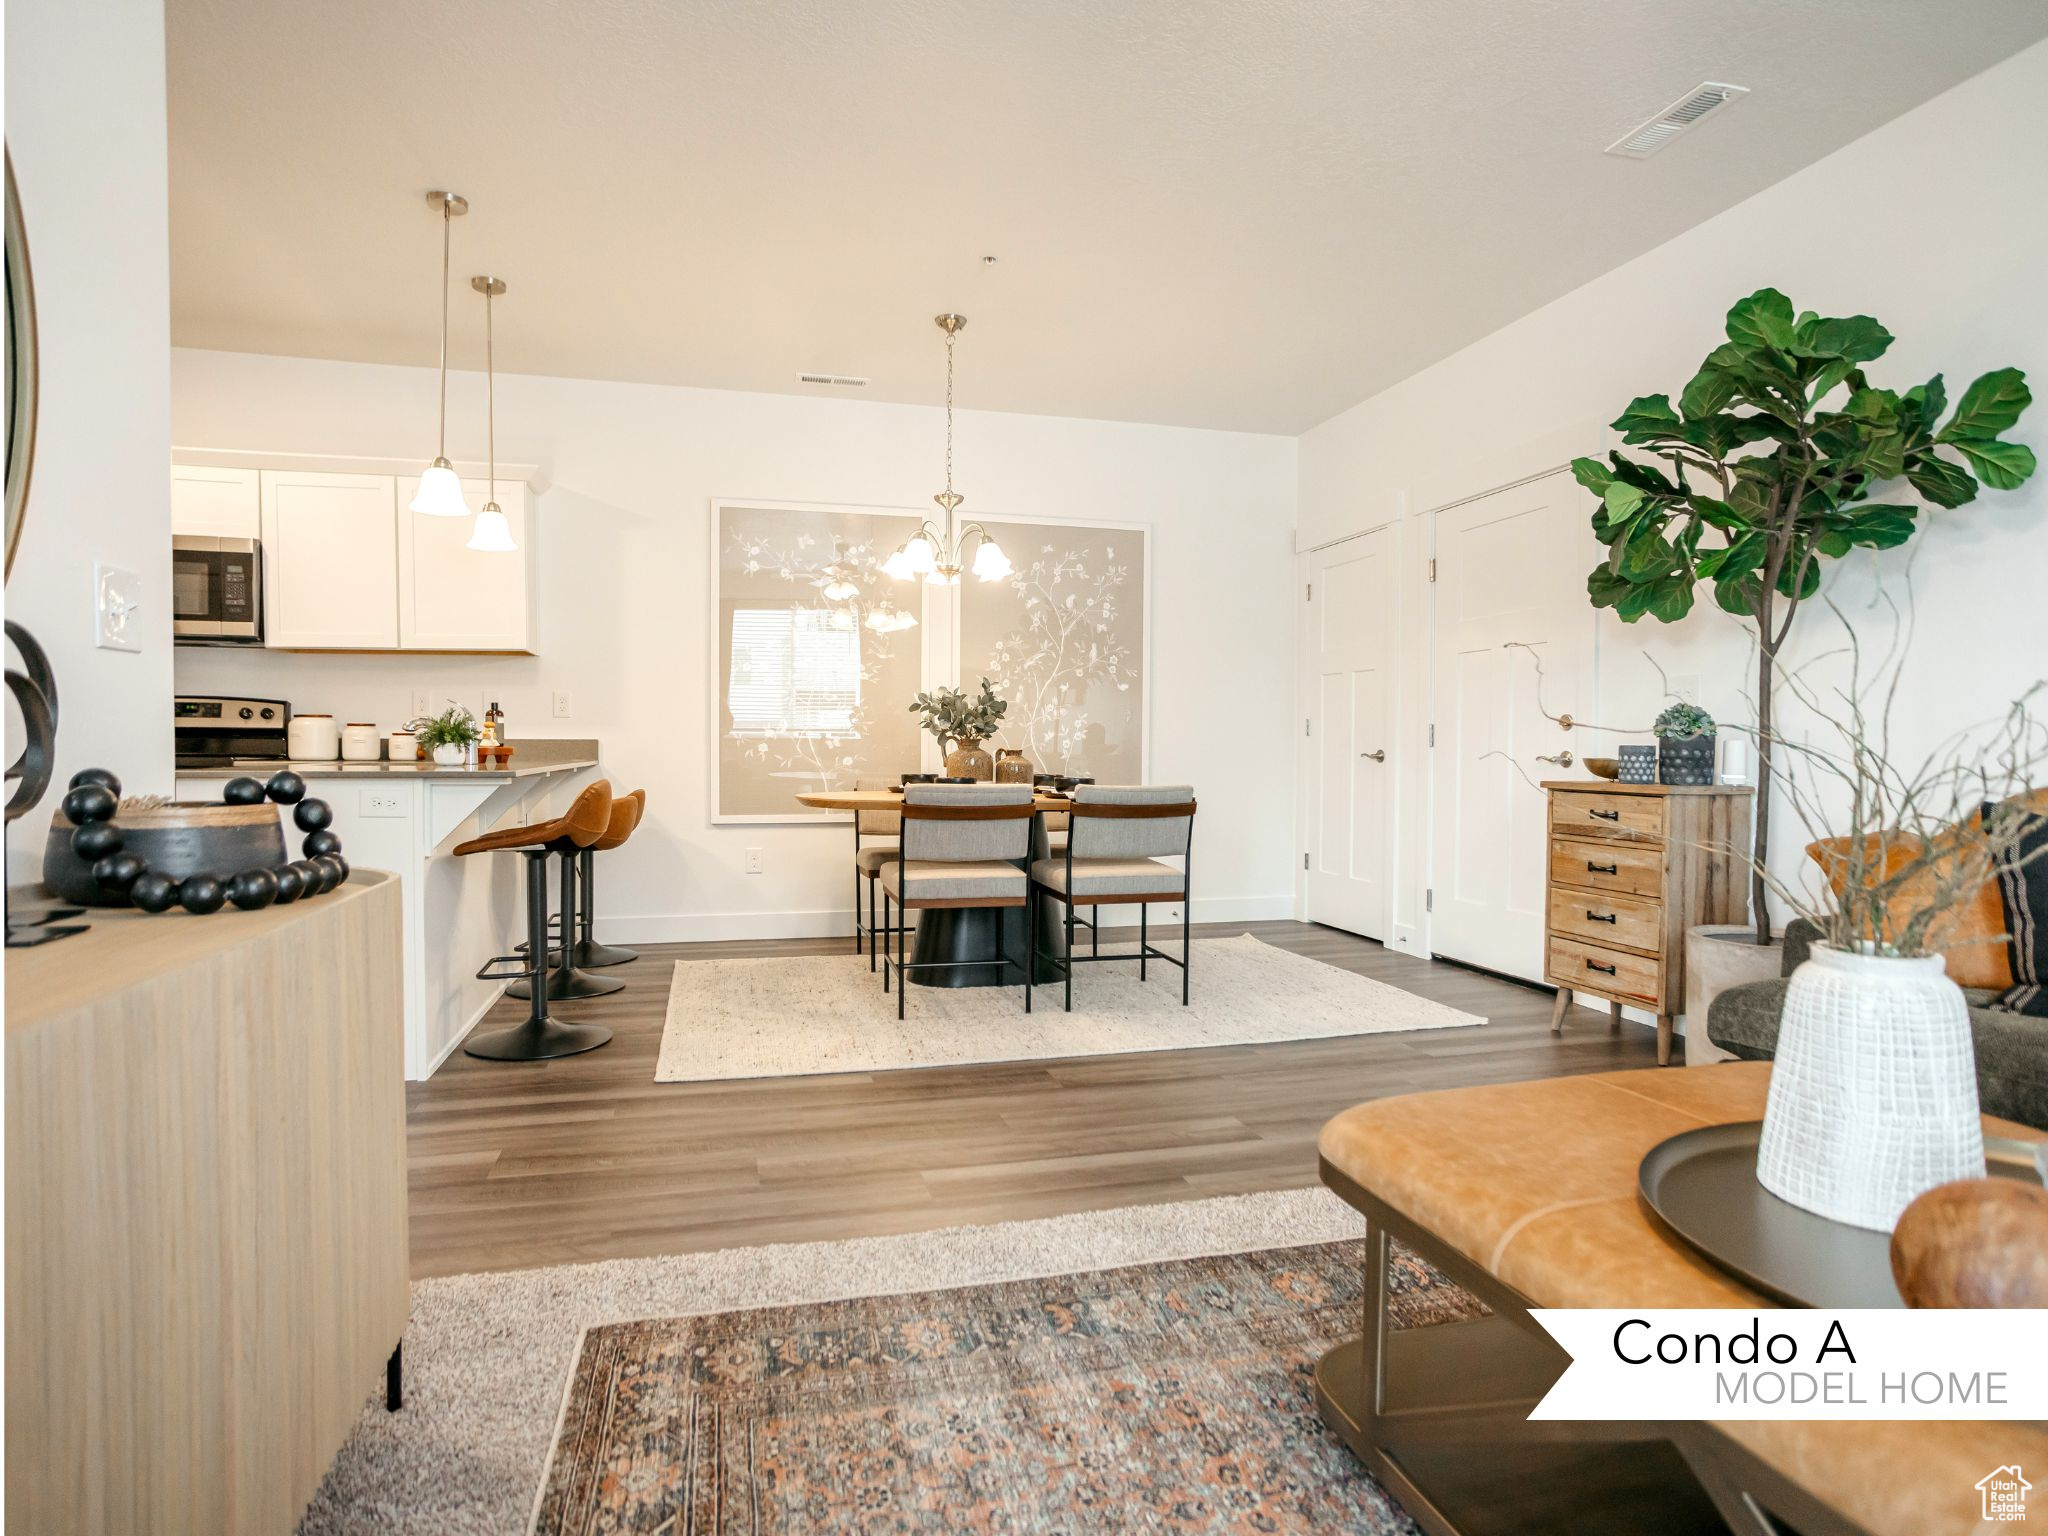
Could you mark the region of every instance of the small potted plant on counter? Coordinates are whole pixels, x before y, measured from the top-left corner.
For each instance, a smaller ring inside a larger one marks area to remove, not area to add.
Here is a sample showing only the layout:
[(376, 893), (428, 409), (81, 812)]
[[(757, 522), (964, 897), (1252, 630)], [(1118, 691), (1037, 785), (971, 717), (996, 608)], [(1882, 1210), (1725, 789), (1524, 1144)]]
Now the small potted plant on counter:
[(1716, 723), (1706, 711), (1690, 703), (1673, 703), (1659, 715), (1654, 727), (1658, 740), (1658, 777), (1661, 784), (1694, 787), (1713, 785), (1716, 764)]
[(989, 680), (983, 677), (978, 698), (970, 700), (960, 689), (944, 688), (917, 695), (909, 710), (920, 714), (923, 727), (938, 740), (948, 776), (988, 781), (994, 776), (994, 762), (983, 743), (999, 728), (1001, 716), (1007, 711), (1007, 703), (997, 697)]
[(467, 761), (469, 748), (481, 738), (481, 731), (472, 712), (451, 701), (449, 707), (440, 714), (413, 723), (414, 734), (420, 746), (428, 750), (434, 762), (443, 767), (461, 766)]

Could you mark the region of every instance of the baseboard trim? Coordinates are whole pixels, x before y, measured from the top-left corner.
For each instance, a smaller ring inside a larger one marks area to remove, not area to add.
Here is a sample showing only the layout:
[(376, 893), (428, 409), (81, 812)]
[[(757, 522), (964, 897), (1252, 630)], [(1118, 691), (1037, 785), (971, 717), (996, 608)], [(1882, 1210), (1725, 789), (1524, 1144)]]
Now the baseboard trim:
[[(845, 908), (774, 912), (641, 914), (598, 918), (595, 931), (602, 942), (618, 944), (733, 941), (759, 939), (850, 937), (853, 931), (853, 910)], [(1287, 920), (1293, 916), (1293, 896), (1286, 894), (1276, 896), (1196, 898), (1191, 916), (1195, 924)], [(1103, 927), (1137, 926), (1138, 914), (1134, 906), (1101, 908)], [(1157, 907), (1151, 912), (1154, 926), (1177, 921), (1178, 908)]]
[(437, 1051), (418, 1078), (409, 1080), (424, 1081), (432, 1076), (460, 1046), (474, 1028), (507, 992), (510, 982), (501, 982), (496, 986), (491, 995), (482, 1005), (475, 1009), (459, 1030)]

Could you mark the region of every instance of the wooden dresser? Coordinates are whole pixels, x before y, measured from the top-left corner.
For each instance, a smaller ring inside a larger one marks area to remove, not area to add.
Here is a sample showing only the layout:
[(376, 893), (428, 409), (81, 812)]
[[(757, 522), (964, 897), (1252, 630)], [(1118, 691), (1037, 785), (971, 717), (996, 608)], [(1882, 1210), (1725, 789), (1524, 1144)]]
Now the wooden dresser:
[(1685, 932), (1691, 925), (1744, 923), (1747, 911), (1745, 866), (1733, 851), (1748, 846), (1752, 790), (1746, 786), (1685, 787), (1574, 780), (1545, 782), (1549, 798), (1545, 974), (1558, 988), (1551, 1029), (1558, 1033), (1576, 993), (1607, 1000), (1617, 1021), (1624, 1003), (1656, 1013), (1659, 1064), (1669, 1064), (1674, 1015), (1683, 1007)]

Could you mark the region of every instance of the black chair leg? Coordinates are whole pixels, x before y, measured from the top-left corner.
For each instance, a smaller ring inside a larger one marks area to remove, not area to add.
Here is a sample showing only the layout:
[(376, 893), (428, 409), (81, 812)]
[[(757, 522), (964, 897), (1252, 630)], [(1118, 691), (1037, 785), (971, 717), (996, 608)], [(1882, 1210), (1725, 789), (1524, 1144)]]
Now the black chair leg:
[(638, 952), (626, 947), (602, 945), (594, 939), (594, 850), (583, 849), (577, 857), (581, 890), (581, 934), (575, 945), (573, 962), (577, 968), (602, 968), (629, 963), (639, 958)]
[(1184, 896), (1183, 903), (1183, 953), (1182, 957), (1183, 991), (1182, 1004), (1185, 1008), (1189, 1004), (1191, 967), (1191, 925), (1190, 904)]
[(1065, 930), (1065, 950), (1063, 962), (1065, 995), (1064, 1000), (1065, 1012), (1072, 1013), (1072, 990), (1074, 955), (1074, 909), (1071, 901), (1062, 900)]
[[(626, 984), (623, 979), (590, 975), (581, 970), (579, 957), (583, 946), (575, 941), (577, 917), (577, 878), (580, 865), (585, 879), (585, 897), (588, 901), (589, 850), (561, 851), (559, 858), (559, 902), (563, 949), (549, 953), (549, 963), (558, 967), (547, 981), (550, 997), (557, 1001), (593, 998), (621, 992)], [(525, 998), (529, 983), (521, 981), (508, 988), (510, 996)]]
[(1091, 917), (1089, 923), (1091, 935), (1091, 956), (1099, 955), (1099, 905), (1091, 905)]
[(388, 1412), (400, 1411), (403, 1406), (403, 1378), (402, 1355), (403, 1339), (395, 1346), (387, 1360), (385, 1394), (385, 1405)]
[(898, 971), (897, 999), (899, 1020), (904, 1019), (907, 999), (907, 976), (903, 969), (906, 956), (907, 934), (907, 907), (900, 901), (897, 907), (897, 932), (896, 947)]
[[(528, 943), (526, 962), (529, 1008), (528, 1020), (512, 1028), (473, 1034), (462, 1046), (466, 1054), (483, 1059), (507, 1061), (539, 1061), (570, 1055), (598, 1047), (610, 1041), (613, 1031), (603, 1026), (564, 1023), (550, 1019), (548, 1006), (550, 990), (548, 969), (546, 852), (544, 848), (519, 849), (526, 860)], [(492, 967), (487, 964), (483, 973), (488, 977)]]
[(867, 880), (868, 920), (869, 926), (868, 949), (871, 973), (876, 969), (877, 963), (876, 951), (877, 943), (877, 878), (871, 874)]
[(857, 956), (863, 952), (862, 889), (863, 877), (857, 865), (855, 871), (855, 904), (854, 908), (855, 924), (855, 951)]
[[(882, 927), (877, 930), (871, 950), (871, 969), (873, 960), (873, 947), (886, 945), (893, 942), (893, 938), (890, 897), (886, 891), (882, 894)], [(891, 955), (885, 947), (882, 959), (881, 970), (886, 996), (891, 990)]]
[(1147, 921), (1147, 905), (1141, 901), (1140, 906), (1141, 953), (1140, 958), (1140, 974), (1141, 982), (1147, 979), (1147, 965), (1149, 953), (1149, 943)]
[(1025, 952), (1024, 1011), (1028, 1014), (1032, 1013), (1033, 997), (1033, 984), (1037, 955), (1037, 936), (1038, 900), (1035, 891), (1031, 891), (1027, 886), (1027, 940)]

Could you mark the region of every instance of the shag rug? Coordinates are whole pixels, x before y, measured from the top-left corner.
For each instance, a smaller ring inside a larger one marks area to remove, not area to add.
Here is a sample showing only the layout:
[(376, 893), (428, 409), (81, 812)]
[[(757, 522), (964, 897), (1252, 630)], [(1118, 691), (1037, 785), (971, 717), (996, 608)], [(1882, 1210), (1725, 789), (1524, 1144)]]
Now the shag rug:
[(1233, 1253), (1359, 1240), (1363, 1218), (1324, 1189), (1312, 1188), (1075, 1214), (1045, 1219), (841, 1241), (778, 1245), (432, 1279), (416, 1282), (405, 1345), (406, 1403), (398, 1414), (383, 1410), (380, 1381), (366, 1381), (363, 1413), (301, 1522), (299, 1536), (515, 1536), (531, 1523), (585, 1331), (618, 1322), (795, 1307), (857, 1298), (970, 1287)]
[(1078, 967), (1073, 1013), (1063, 1011), (1059, 985), (1037, 987), (1032, 1014), (1022, 1013), (1022, 987), (935, 988), (912, 985), (904, 1022), (865, 957), (853, 955), (676, 961), (655, 1081), (692, 1082), (891, 1070), (975, 1063), (1090, 1056), (1475, 1026), (1487, 1021), (1390, 985), (1243, 936), (1194, 941), (1191, 1002), (1181, 1007), (1179, 968), (1159, 962), (1141, 982), (1136, 963)]
[[(1406, 1534), (1416, 1527), (1317, 1416), (1311, 1376), (1316, 1359), (1360, 1329), (1364, 1243), (1342, 1242), (1158, 1263), (1040, 1280), (596, 1327), (584, 1335), (534, 1525), (536, 1536), (647, 1533), (738, 1536), (824, 1532), (977, 1533), (1173, 1532), (1173, 1536), (1236, 1536), (1236, 1532)], [(1479, 1315), (1479, 1303), (1409, 1253), (1392, 1273), (1394, 1325), (1406, 1328)]]

